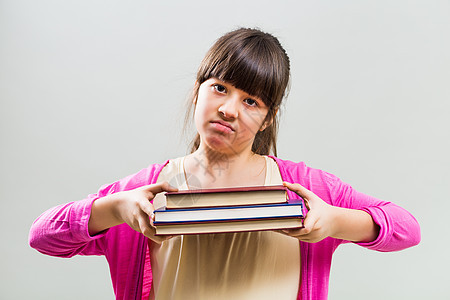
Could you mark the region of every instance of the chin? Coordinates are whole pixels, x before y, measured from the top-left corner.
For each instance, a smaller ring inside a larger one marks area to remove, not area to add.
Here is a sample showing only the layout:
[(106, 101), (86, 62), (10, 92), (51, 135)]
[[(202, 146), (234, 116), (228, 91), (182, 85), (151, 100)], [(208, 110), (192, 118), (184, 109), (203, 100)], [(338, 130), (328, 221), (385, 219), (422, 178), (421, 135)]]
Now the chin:
[(211, 136), (205, 139), (205, 145), (210, 149), (216, 152), (219, 152), (225, 154), (234, 152), (233, 151), (232, 146), (233, 145), (224, 138), (219, 136)]

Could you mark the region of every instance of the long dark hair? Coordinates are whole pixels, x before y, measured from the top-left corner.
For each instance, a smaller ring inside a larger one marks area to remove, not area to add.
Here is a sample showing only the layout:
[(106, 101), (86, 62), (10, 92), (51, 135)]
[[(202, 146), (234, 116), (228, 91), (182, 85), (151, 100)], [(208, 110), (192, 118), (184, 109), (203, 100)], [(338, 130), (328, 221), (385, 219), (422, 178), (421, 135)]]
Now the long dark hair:
[[(271, 152), (277, 157), (276, 143), (278, 128), (277, 112), (286, 93), (290, 76), (290, 65), (289, 58), (277, 38), (270, 34), (257, 29), (241, 28), (225, 34), (216, 41), (206, 54), (199, 67), (196, 79), (196, 83), (191, 96), (188, 100), (185, 121), (185, 127), (193, 118), (193, 102), (197, 98), (200, 85), (205, 81), (214, 77), (231, 84), (251, 95), (261, 98), (269, 109), (265, 121), (273, 120), (271, 125), (257, 133), (252, 145), (252, 151), (257, 154), (267, 155)], [(190, 145), (190, 153), (197, 150), (200, 144), (200, 137), (198, 133)]]

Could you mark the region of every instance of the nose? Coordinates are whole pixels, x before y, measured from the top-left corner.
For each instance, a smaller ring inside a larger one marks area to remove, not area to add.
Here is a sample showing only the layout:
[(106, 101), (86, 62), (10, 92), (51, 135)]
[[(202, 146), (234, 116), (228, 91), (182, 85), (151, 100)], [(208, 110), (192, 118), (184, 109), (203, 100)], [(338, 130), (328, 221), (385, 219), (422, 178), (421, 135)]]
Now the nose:
[(218, 110), (219, 112), (224, 118), (229, 119), (234, 119), (238, 118), (239, 112), (239, 105), (240, 101), (236, 98), (231, 98), (226, 99), (222, 105), (221, 104)]

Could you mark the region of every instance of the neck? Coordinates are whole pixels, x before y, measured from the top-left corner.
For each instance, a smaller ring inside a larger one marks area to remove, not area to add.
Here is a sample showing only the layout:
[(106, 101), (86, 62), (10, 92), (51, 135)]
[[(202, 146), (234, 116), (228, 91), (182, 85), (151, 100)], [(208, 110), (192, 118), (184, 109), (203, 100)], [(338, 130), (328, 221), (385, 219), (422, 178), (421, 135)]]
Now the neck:
[[(224, 183), (231, 178), (240, 178), (244, 172), (254, 169), (254, 172), (260, 173), (264, 169), (265, 165), (261, 160), (265, 161), (261, 156), (254, 153), (249, 149), (247, 151), (231, 153), (217, 152), (207, 147), (203, 147), (200, 145), (199, 149), (188, 156), (188, 172), (196, 174), (204, 178), (204, 180), (215, 182), (223, 182)], [(259, 168), (255, 169), (255, 166), (261, 166), (262, 169)]]
[(229, 153), (218, 152), (211, 149), (203, 147), (199, 147), (192, 155), (199, 163), (201, 162), (203, 166), (209, 169), (222, 166), (228, 169), (232, 170), (234, 166), (241, 166), (245, 165), (249, 162), (253, 162), (257, 155), (250, 150), (241, 152)]

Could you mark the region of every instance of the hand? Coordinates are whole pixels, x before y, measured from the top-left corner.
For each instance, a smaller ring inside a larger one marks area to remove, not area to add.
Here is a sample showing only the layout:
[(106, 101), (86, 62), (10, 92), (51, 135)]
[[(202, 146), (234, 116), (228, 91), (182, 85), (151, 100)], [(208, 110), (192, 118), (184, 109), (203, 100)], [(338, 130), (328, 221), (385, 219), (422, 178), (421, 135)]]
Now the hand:
[(304, 228), (280, 230), (280, 232), (306, 242), (315, 243), (320, 241), (327, 237), (332, 236), (334, 232), (333, 220), (335, 219), (336, 208), (328, 204), (312, 192), (297, 183), (291, 184), (293, 183), (283, 182), (283, 185), (303, 198), (308, 211), (304, 220)]
[(177, 189), (172, 187), (166, 182), (161, 183), (143, 186), (132, 190), (115, 193), (97, 200), (93, 203), (90, 221), (89, 222), (89, 230), (91, 235), (95, 234), (103, 230), (119, 224), (126, 223), (134, 230), (141, 233), (158, 244), (172, 236), (155, 236), (155, 229), (153, 225), (153, 214), (154, 208), (150, 201), (159, 193), (165, 191), (177, 191)]
[(121, 191), (123, 200), (117, 208), (117, 212), (120, 219), (132, 228), (157, 243), (161, 243), (166, 240), (172, 237), (170, 236), (155, 236), (155, 227), (153, 226), (154, 216), (153, 214), (154, 208), (150, 201), (159, 193), (165, 191), (167, 192), (172, 191), (177, 191), (177, 189), (172, 187), (166, 182), (144, 186), (133, 190), (122, 192)]

